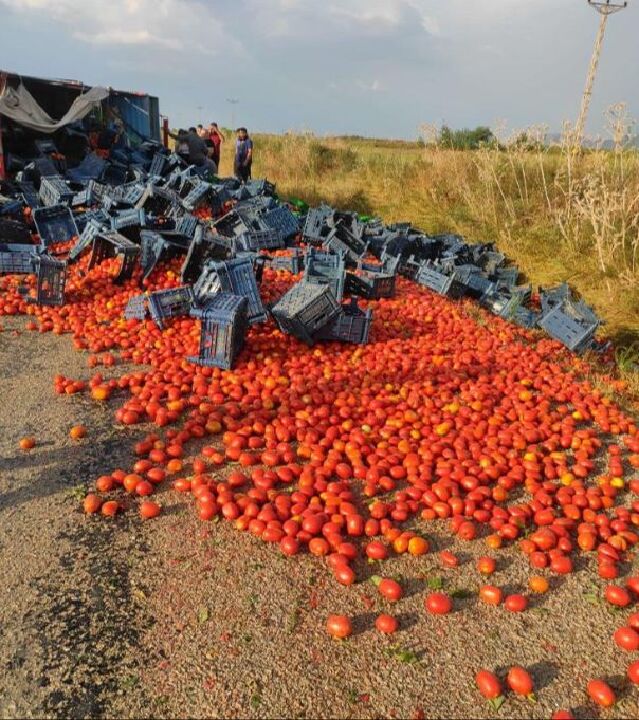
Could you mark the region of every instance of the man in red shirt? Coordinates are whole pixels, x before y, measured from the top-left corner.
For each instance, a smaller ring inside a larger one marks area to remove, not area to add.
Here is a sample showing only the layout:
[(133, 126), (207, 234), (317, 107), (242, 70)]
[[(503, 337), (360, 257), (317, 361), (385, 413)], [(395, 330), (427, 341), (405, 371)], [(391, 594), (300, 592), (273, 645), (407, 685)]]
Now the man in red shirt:
[(224, 137), (218, 127), (217, 123), (213, 122), (209, 124), (209, 139), (212, 144), (213, 148), (211, 157), (219, 168), (220, 163), (221, 145), (224, 141)]

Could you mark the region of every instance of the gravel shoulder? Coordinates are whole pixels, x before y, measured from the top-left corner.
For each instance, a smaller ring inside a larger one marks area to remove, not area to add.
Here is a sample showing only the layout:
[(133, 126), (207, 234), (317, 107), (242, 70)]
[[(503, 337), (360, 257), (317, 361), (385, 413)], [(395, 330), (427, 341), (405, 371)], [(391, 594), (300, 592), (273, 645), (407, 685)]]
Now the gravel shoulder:
[[(476, 598), (456, 599), (456, 613), (443, 619), (426, 616), (422, 599), (439, 577), (445, 590), (476, 590), (480, 582), (472, 560), (486, 551), (482, 542), (458, 545), (441, 525), (416, 523), (437, 549), (456, 549), (466, 561), (458, 571), (442, 571), (433, 553), (418, 559), (398, 556), (384, 563), (384, 574), (401, 577), (408, 595), (392, 610), (366, 579), (348, 590), (337, 585), (321, 561), (304, 556), (286, 560), (278, 551), (222, 522), (204, 525), (195, 519), (189, 500), (166, 488), (158, 494), (165, 513), (146, 525), (130, 512), (111, 522), (81, 514), (83, 492), (98, 475), (129, 462), (131, 443), (142, 434), (114, 430), (111, 410), (77, 397), (56, 397), (51, 386), (54, 372), (88, 378), (84, 355), (73, 352), (68, 338), (19, 332), (24, 320), (4, 320), (0, 341), (0, 717), (297, 717), (301, 718), (454, 717), (488, 718), (496, 715), (478, 696), (472, 679), (477, 670), (521, 664), (531, 670), (538, 689), (536, 705), (509, 696), (500, 718), (547, 718), (556, 709), (569, 706), (578, 718), (593, 717), (593, 707), (586, 702), (585, 685), (591, 677), (606, 677), (620, 692), (617, 707), (601, 713), (601, 718), (630, 718), (639, 716), (639, 694), (622, 680), (630, 656), (616, 649), (610, 637), (626, 615), (592, 603), (591, 593), (604, 585), (587, 561), (520, 616), (501, 608), (480, 607)], [(495, 583), (512, 592), (526, 589), (530, 569), (516, 550), (500, 551)], [(335, 611), (353, 615), (356, 634), (346, 642), (332, 642), (323, 630), (326, 616)], [(400, 632), (382, 638), (373, 628), (375, 615), (385, 609), (400, 618)], [(79, 421), (89, 427), (89, 438), (77, 444), (69, 439), (67, 430)], [(39, 441), (29, 454), (18, 449), (19, 438), (30, 433)], [(357, 577), (370, 577), (377, 568), (361, 565)]]

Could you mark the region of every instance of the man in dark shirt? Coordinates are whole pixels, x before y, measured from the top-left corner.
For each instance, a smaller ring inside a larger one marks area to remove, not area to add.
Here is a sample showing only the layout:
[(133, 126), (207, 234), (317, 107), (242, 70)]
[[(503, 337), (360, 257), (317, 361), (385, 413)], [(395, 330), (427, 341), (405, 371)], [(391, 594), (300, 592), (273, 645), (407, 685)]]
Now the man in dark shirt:
[(253, 155), (253, 143), (249, 136), (247, 129), (243, 127), (237, 129), (237, 137), (234, 169), (236, 178), (245, 184), (251, 177), (251, 171)]
[(186, 145), (188, 146), (188, 162), (198, 168), (205, 167), (211, 172), (216, 173), (218, 168), (215, 162), (208, 157), (208, 149), (204, 140), (199, 137), (195, 128), (191, 127), (185, 138)]

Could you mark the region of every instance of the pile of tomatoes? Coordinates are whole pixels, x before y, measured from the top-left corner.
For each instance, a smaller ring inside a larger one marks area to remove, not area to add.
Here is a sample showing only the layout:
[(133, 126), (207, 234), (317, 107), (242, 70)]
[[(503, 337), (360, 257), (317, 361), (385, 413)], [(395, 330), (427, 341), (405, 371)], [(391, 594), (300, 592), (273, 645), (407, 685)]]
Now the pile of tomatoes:
[[(138, 276), (119, 286), (113, 283), (119, 260), (108, 260), (88, 272), (86, 258), (72, 267), (67, 285), (67, 304), (58, 309), (28, 305), (17, 291), (18, 278), (0, 277), (0, 315), (30, 314), (29, 330), (71, 335), (75, 348), (88, 353), (88, 367), (138, 366), (107, 382), (98, 370), (87, 380), (55, 377), (56, 393), (90, 393), (96, 402), (113, 402), (116, 425), (152, 427), (135, 446), (130, 469), (114, 469), (100, 478), (84, 505), (87, 512), (113, 516), (131, 504), (122, 498), (140, 497), (142, 517), (156, 517), (162, 508), (147, 498), (159, 483), (171, 481), (176, 491), (192, 496), (194, 510), (204, 522), (220, 517), (291, 556), (303, 551), (324, 558), (339, 584), (350, 585), (357, 580), (352, 563), (359, 555), (382, 561), (391, 552), (418, 555), (431, 551), (427, 539), (402, 529), (410, 518), (447, 522), (451, 532), (466, 542), (484, 535), (491, 551), (515, 543), (529, 560), (532, 592), (545, 592), (549, 586), (543, 573), (571, 574), (576, 554), (596, 552), (600, 576), (611, 581), (619, 576), (625, 555), (639, 541), (639, 435), (635, 422), (587, 379), (588, 363), (565, 352), (558, 343), (491, 316), (481, 325), (465, 303), (454, 303), (400, 278), (396, 298), (362, 303), (375, 309), (371, 343), (364, 347), (329, 343), (308, 347), (269, 323), (252, 327), (236, 367), (229, 371), (192, 365), (185, 358), (198, 353), (199, 323), (191, 318), (175, 318), (162, 331), (151, 321), (124, 320), (123, 311), (130, 297), (139, 292)], [(265, 303), (281, 296), (295, 279), (288, 273), (265, 269), (261, 290)], [(528, 604), (525, 595), (503, 597), (499, 588), (485, 584), (479, 599), (522, 613)], [(146, 284), (153, 290), (179, 286), (179, 265), (173, 261), (157, 268)], [(426, 611), (442, 615), (452, 610), (452, 599), (443, 592), (426, 597)], [(378, 589), (388, 600), (399, 601), (403, 589), (391, 578), (378, 578)], [(328, 630), (338, 638), (350, 635), (348, 617), (330, 616)], [(617, 644), (635, 646), (635, 629), (625, 625)], [(380, 616), (378, 630), (392, 633), (398, 625), (392, 616)], [(488, 577), (494, 569), (494, 559), (484, 557), (478, 570)], [(441, 553), (441, 563), (453, 567), (458, 560), (450, 553)], [(526, 677), (517, 670), (514, 683), (527, 688)], [(639, 599), (639, 586), (630, 587), (629, 601)]]

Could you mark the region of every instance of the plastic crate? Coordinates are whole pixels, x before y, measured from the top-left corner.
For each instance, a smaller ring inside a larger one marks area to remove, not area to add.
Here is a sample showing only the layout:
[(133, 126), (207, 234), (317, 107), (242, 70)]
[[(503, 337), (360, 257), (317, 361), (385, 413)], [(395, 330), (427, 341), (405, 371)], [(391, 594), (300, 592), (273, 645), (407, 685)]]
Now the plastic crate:
[(115, 231), (130, 227), (137, 227), (145, 225), (145, 213), (144, 209), (118, 210), (116, 215), (110, 218), (111, 229)]
[(148, 172), (149, 177), (162, 177), (164, 173), (168, 166), (168, 160), (167, 156), (161, 153), (154, 153)]
[(106, 166), (106, 161), (94, 153), (89, 153), (78, 166), (67, 171), (66, 176), (69, 180), (78, 183), (88, 182), (90, 180), (96, 180), (100, 179)]
[(62, 204), (70, 204), (75, 193), (67, 184), (62, 176), (56, 175), (54, 176), (42, 177), (39, 190), (39, 197), (43, 206), (54, 206)]
[(226, 261), (208, 261), (205, 265), (201, 275), (194, 287), (195, 294), (198, 302), (205, 302), (211, 296), (221, 292), (227, 292), (248, 298), (248, 319), (251, 324), (265, 321), (267, 317), (260, 295), (251, 258), (237, 258)]
[(297, 236), (299, 232), (299, 224), (297, 219), (287, 206), (280, 206), (269, 211), (263, 215), (263, 220), (269, 227), (277, 232), (280, 239), (284, 242)]
[(517, 267), (508, 267), (506, 268), (498, 268), (494, 276), (494, 281), (496, 282), (497, 288), (503, 288), (508, 289), (513, 288), (516, 284), (520, 273)]
[(238, 241), (245, 246), (248, 251), (256, 252), (260, 250), (270, 250), (283, 248), (285, 244), (279, 233), (274, 229), (268, 229), (266, 230), (250, 230), (236, 237)]
[(359, 274), (351, 273), (347, 273), (346, 284), (346, 292), (352, 295), (356, 295), (363, 298), (371, 299), (390, 298), (394, 297), (396, 288), (396, 276), (381, 273), (361, 271)]
[(489, 275), (494, 275), (497, 271), (504, 263), (506, 260), (506, 256), (502, 253), (491, 251), (482, 252), (479, 258), (479, 262), (483, 270)]
[(537, 326), (539, 319), (539, 313), (524, 307), (518, 307), (512, 316), (512, 322), (521, 327), (532, 329)]
[(191, 356), (187, 358), (190, 362), (201, 365), (226, 369), (231, 369), (244, 344), (249, 323), (247, 314), (248, 302), (246, 298), (228, 293), (219, 293), (207, 303), (203, 309), (193, 309), (191, 315), (200, 319), (201, 323), (199, 351), (198, 356)]
[(70, 208), (64, 205), (53, 205), (45, 207), (33, 209), (33, 218), (40, 241), (41, 247), (45, 248), (52, 244), (57, 243), (66, 242), (79, 235), (78, 230)]
[(295, 275), (301, 272), (304, 268), (304, 256), (300, 249), (294, 248), (291, 253), (285, 256), (276, 256), (268, 259), (268, 264), (272, 269), (290, 272)]
[(420, 284), (437, 293), (444, 296), (452, 297), (458, 294), (458, 287), (456, 282), (454, 273), (450, 274), (446, 274), (431, 266), (426, 263), (421, 265), (416, 276), (416, 281)]
[(361, 310), (358, 306), (357, 300), (353, 298), (350, 303), (342, 307), (340, 313), (332, 320), (316, 333), (316, 339), (331, 340), (363, 345), (368, 343), (373, 314), (371, 309)]
[(144, 320), (148, 311), (148, 297), (145, 293), (140, 295), (132, 296), (128, 301), (124, 311), (124, 315), (125, 319), (131, 319)]
[(96, 219), (91, 219), (86, 225), (77, 242), (71, 250), (69, 254), (69, 261), (73, 262), (80, 256), (83, 251), (91, 245), (95, 237), (100, 233), (107, 231), (107, 226), (98, 220)]
[(323, 285), (302, 281), (295, 284), (272, 308), (271, 312), (281, 330), (296, 337), (309, 345), (314, 345), (316, 333), (340, 313), (341, 307), (327, 285)]
[(303, 242), (319, 244), (323, 243), (330, 231), (328, 220), (334, 213), (333, 209), (326, 205), (323, 205), (309, 210), (306, 219), (302, 233)]
[(204, 236), (200, 227), (195, 237), (188, 248), (184, 262), (181, 268), (181, 279), (183, 283), (195, 283), (201, 275), (204, 267), (207, 262), (214, 259), (222, 260), (228, 257), (229, 248), (221, 243), (216, 241), (216, 236), (212, 235)]
[(194, 237), (198, 224), (198, 218), (189, 214), (184, 214), (176, 221), (175, 232), (186, 236), (192, 238)]
[(560, 286), (546, 290), (540, 287), (540, 295), (542, 311), (542, 314), (547, 314), (551, 309), (569, 299), (570, 299), (571, 295), (570, 289), (567, 283), (562, 283)]
[(36, 246), (28, 244), (0, 243), (0, 274), (32, 274), (34, 270), (32, 259)]
[(261, 179), (259, 180), (251, 180), (244, 185), (252, 197), (268, 195), (271, 196), (275, 194), (276, 186), (265, 179)]
[(66, 262), (55, 259), (47, 255), (32, 254), (32, 265), (37, 277), (36, 293), (34, 297), (27, 293), (24, 298), (29, 302), (40, 305), (53, 306), (62, 306), (65, 302), (65, 290), (67, 267)]
[(168, 318), (183, 315), (188, 315), (194, 302), (194, 294), (191, 286), (183, 286), (178, 288), (162, 290), (151, 293), (147, 296), (148, 306), (151, 317), (156, 323), (160, 329), (164, 329), (164, 320)]
[(569, 299), (551, 309), (538, 320), (538, 325), (552, 337), (566, 346), (570, 351), (581, 352), (589, 346), (598, 328), (601, 323), (590, 318), (584, 318)]
[(21, 193), (23, 199), (26, 204), (33, 209), (40, 205), (38, 194), (33, 183), (28, 181), (24, 181), (16, 183)]
[(6, 243), (31, 244), (32, 240), (31, 233), (28, 226), (22, 222), (6, 218), (0, 218), (0, 243)]
[(477, 299), (488, 293), (492, 293), (496, 288), (495, 283), (488, 278), (484, 272), (477, 265), (464, 265), (455, 267), (456, 279), (467, 294)]
[(170, 248), (170, 242), (154, 231), (143, 230), (141, 233), (141, 245), (140, 262), (142, 269), (142, 276), (141, 281), (147, 279), (165, 252)]
[(127, 188), (122, 197), (121, 202), (135, 207), (143, 196), (146, 190), (146, 186), (140, 182), (134, 182), (126, 186)]
[(88, 270), (91, 270), (95, 265), (101, 263), (105, 258), (122, 256), (122, 263), (118, 275), (114, 278), (114, 282), (118, 284), (132, 277), (136, 261), (140, 253), (140, 247), (125, 237), (116, 232), (111, 232), (107, 233), (98, 233), (93, 239), (92, 251), (88, 265)]
[(182, 206), (187, 210), (192, 211), (210, 201), (213, 192), (211, 184), (204, 182), (200, 182), (195, 185), (181, 201)]
[(319, 252), (310, 247), (305, 259), (305, 273), (304, 277), (307, 282), (319, 284), (328, 285), (337, 301), (341, 302), (345, 291), (346, 275), (344, 259), (340, 256), (329, 253)]

